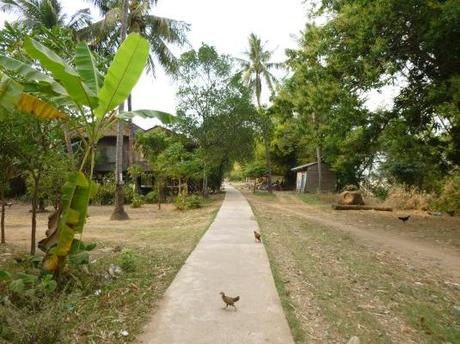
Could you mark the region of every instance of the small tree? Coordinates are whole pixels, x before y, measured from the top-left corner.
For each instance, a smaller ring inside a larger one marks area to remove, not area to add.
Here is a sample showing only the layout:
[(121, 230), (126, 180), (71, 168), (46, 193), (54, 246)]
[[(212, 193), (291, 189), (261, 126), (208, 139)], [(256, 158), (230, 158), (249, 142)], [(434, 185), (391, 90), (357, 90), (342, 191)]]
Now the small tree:
[(259, 163), (255, 162), (257, 163), (250, 164), (244, 169), (244, 173), (245, 177), (254, 179), (253, 188), (253, 193), (257, 192), (256, 191), (257, 179), (263, 177), (268, 176), (269, 174), (269, 170), (266, 165), (265, 167), (263, 164)]
[(105, 129), (119, 118), (129, 119), (136, 115), (147, 117), (159, 117), (164, 120), (170, 120), (170, 115), (151, 110), (143, 110), (121, 113), (117, 113), (115, 108), (126, 99), (142, 73), (149, 54), (149, 43), (138, 34), (131, 34), (123, 42), (114, 57), (101, 86), (99, 77), (100, 73), (96, 68), (93, 55), (86, 44), (82, 43), (76, 48), (75, 69), (51, 50), (31, 38), (26, 38), (23, 46), (30, 57), (38, 60), (43, 68), (50, 72), (51, 77), (20, 61), (0, 55), (0, 64), (14, 75), (18, 74), (29, 83), (33, 83), (39, 91), (35, 94), (29, 93), (27, 87), (1, 74), (0, 87), (3, 91), (0, 97), (0, 109), (24, 111), (45, 119), (63, 119), (68, 116), (55, 106), (58, 98), (67, 110), (73, 111), (86, 123), (82, 131), (81, 139), (85, 148), (79, 170), (70, 174), (62, 190), (62, 204), (59, 210), (59, 220), (56, 228), (50, 228), (50, 235), (39, 243), (39, 247), (46, 252), (44, 268), (57, 274), (64, 266), (75, 236), (82, 233), (85, 223), (89, 201), (95, 190), (95, 184), (91, 181), (93, 174), (96, 146)]

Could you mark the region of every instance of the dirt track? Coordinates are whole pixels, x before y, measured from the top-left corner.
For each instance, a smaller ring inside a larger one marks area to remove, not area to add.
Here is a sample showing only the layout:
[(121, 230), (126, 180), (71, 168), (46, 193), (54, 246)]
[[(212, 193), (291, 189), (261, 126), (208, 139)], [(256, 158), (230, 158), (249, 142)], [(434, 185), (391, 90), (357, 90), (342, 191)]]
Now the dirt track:
[(413, 213), (409, 222), (403, 223), (396, 218), (402, 214), (371, 211), (335, 211), (324, 206), (312, 205), (303, 202), (291, 193), (276, 193), (276, 199), (264, 205), (283, 210), (301, 217), (312, 223), (317, 223), (336, 230), (347, 232), (358, 238), (368, 245), (391, 252), (409, 261), (414, 267), (429, 270), (437, 269), (440, 274), (455, 283), (460, 283), (460, 249), (457, 245), (460, 237), (460, 217), (450, 218), (445, 217), (435, 218)]

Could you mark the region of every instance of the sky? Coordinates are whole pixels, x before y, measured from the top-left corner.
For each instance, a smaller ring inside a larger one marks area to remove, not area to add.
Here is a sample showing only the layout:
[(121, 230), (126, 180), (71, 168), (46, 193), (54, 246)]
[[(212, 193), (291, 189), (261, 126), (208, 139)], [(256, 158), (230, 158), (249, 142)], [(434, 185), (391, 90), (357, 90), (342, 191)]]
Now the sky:
[[(153, 9), (152, 14), (184, 21), (191, 25), (191, 30), (188, 35), (190, 43), (195, 50), (203, 43), (215, 46), (219, 52), (237, 57), (243, 57), (243, 52), (247, 49), (249, 33), (255, 32), (265, 42), (268, 49), (274, 50), (273, 61), (280, 62), (285, 60), (285, 48), (297, 48), (297, 40), (307, 21), (307, 10), (303, 0), (234, 0), (230, 1), (216, 0), (159, 0), (157, 6)], [(154, 109), (174, 113), (176, 105), (175, 97), (176, 89), (170, 77), (166, 76), (159, 66), (155, 78), (149, 75), (143, 75), (133, 91), (133, 109)], [(394, 87), (387, 87), (382, 90), (371, 92), (368, 96), (367, 106), (372, 110), (379, 108), (391, 107), (393, 97), (398, 93), (398, 89)], [(89, 7), (90, 2), (82, 0), (60, 0), (68, 14), (75, 13), (78, 9)], [(144, 129), (158, 123), (154, 120), (138, 119), (134, 121)], [(0, 12), (0, 27), (7, 20), (14, 20), (16, 16)], [(91, 11), (96, 19), (98, 15), (97, 11)], [(175, 49), (176, 55), (180, 54), (181, 50)]]

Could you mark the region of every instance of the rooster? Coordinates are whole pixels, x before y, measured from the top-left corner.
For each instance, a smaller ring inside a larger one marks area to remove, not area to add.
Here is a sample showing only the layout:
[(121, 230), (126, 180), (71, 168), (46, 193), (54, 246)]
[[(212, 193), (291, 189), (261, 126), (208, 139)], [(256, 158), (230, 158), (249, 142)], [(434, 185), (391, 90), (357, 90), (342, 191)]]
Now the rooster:
[(254, 232), (253, 230), (255, 239), (257, 242), (261, 242), (261, 234), (259, 232), (255, 231)]
[(404, 223), (409, 220), (410, 216), (409, 214), (408, 216), (402, 217), (398, 217), (398, 219), (400, 219)]
[(220, 292), (222, 299), (226, 305), (224, 308), (225, 310), (228, 306), (232, 306), (236, 309), (235, 310), (237, 309), (235, 305), (236, 302), (239, 301), (240, 297), (238, 296), (234, 297), (226, 296), (224, 292)]

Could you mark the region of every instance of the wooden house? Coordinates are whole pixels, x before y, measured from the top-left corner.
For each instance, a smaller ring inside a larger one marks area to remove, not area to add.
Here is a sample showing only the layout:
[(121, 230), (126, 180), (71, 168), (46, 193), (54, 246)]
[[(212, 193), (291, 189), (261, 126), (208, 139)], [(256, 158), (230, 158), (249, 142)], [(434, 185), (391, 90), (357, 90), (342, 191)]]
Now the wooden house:
[[(296, 172), (296, 190), (299, 192), (317, 192), (318, 186), (318, 164), (319, 163), (315, 162), (310, 163), (292, 168), (291, 171)], [(322, 178), (321, 183), (321, 192), (332, 192), (336, 191), (336, 185), (337, 181), (335, 172), (333, 172), (327, 164), (321, 162), (321, 174)]]

